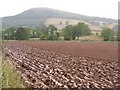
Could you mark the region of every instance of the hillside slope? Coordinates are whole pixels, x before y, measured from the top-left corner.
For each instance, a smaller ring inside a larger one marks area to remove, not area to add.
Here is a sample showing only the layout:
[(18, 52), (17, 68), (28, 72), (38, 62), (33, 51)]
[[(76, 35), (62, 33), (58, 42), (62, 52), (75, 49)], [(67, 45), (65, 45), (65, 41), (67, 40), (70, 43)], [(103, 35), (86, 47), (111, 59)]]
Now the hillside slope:
[(14, 27), (25, 26), (40, 27), (45, 21), (46, 20), (49, 18), (60, 18), (73, 19), (85, 21), (91, 23), (95, 25), (99, 25), (100, 23), (98, 22), (111, 23), (117, 23), (117, 21), (113, 19), (109, 19), (96, 17), (92, 17), (78, 14), (70, 13), (71, 12), (62, 11), (54, 9), (46, 8), (34, 8), (30, 9), (19, 14), (14, 16), (4, 17), (2, 18), (2, 22), (3, 28), (14, 26)]

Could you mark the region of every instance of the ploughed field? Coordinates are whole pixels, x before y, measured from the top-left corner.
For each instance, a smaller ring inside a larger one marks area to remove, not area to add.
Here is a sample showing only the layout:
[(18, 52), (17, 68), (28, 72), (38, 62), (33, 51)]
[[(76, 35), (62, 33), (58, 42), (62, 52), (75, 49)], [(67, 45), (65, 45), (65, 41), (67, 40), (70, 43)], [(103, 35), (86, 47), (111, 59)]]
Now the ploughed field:
[(119, 78), (118, 71), (118, 52), (118, 48), (117, 43), (107, 43), (101, 42), (95, 43), (91, 42), (87, 43), (75, 42), (53, 42), (27, 41), (23, 41), (19, 42), (17, 41), (15, 42), (9, 42), (4, 44), (3, 47), (3, 53), (5, 58), (9, 58), (9, 62), (13, 64), (17, 71), (20, 73), (24, 83), (26, 87), (43, 88), (76, 88), (74, 87), (81, 88), (112, 88), (117, 87), (119, 86), (118, 81), (118, 76)]

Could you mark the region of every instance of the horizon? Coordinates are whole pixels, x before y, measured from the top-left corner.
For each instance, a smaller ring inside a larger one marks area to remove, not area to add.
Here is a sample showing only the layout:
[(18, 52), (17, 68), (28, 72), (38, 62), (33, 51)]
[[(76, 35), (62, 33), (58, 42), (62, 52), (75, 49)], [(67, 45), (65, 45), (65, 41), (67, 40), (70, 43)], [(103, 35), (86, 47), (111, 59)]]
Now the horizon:
[(63, 11), (71, 12), (72, 13), (84, 15), (94, 17), (106, 18), (113, 19), (118, 19), (118, 1), (120, 0), (113, 1), (115, 0), (108, 0), (110, 1), (106, 0), (107, 1), (103, 0), (99, 1), (93, 0), (90, 1), (86, 0), (82, 1), (84, 0), (70, 0), (72, 1), (64, 0), (65, 1), (61, 0), (60, 1), (52, 0), (33, 0), (35, 1), (31, 0), (32, 1), (25, 0), (25, 1), (23, 0), (19, 1), (13, 0), (7, 1), (9, 0), (5, 0), (1, 2), (0, 9), (1, 12), (0, 17), (2, 17), (13, 16), (21, 13), (32, 8), (41, 8), (43, 7), (48, 8), (55, 9)]

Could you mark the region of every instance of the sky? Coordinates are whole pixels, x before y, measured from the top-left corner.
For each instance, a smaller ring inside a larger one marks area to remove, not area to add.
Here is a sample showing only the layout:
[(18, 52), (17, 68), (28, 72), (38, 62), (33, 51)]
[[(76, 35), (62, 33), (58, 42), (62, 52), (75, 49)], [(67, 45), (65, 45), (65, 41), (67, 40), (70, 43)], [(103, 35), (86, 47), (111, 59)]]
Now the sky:
[(107, 18), (117, 19), (118, 17), (118, 4), (119, 0), (0, 0), (0, 17), (9, 16), (11, 16), (21, 13), (26, 10), (33, 8), (44, 7), (51, 8), (55, 9), (62, 10), (75, 13), (91, 16)]

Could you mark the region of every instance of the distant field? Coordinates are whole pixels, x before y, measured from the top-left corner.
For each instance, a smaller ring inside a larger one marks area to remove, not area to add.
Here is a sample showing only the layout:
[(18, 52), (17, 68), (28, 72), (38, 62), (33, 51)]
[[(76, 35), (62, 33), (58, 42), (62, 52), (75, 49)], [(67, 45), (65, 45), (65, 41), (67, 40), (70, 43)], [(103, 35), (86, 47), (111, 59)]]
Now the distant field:
[(79, 38), (79, 40), (86, 40), (91, 41), (89, 40), (94, 41), (102, 41), (103, 39), (103, 38), (99, 36), (92, 35), (90, 36), (84, 36)]
[[(67, 23), (66, 23), (67, 21), (69, 25), (75, 25), (79, 22), (82, 22), (86, 24), (90, 27), (91, 30), (96, 30), (101, 31), (102, 29), (98, 26), (96, 26), (92, 24), (85, 21), (72, 19), (58, 18), (50, 18), (46, 20), (45, 25), (52, 25), (56, 26), (58, 30), (62, 30), (66, 25), (67, 27)], [(61, 25), (60, 23), (61, 21)]]
[[(25, 45), (26, 45), (42, 49), (43, 50), (47, 50), (51, 51), (56, 52), (67, 54), (71, 54), (81, 56), (93, 57), (101, 59), (105, 59), (114, 61), (118, 60), (118, 43), (116, 42), (73, 42), (75, 41), (71, 42), (63, 42), (65, 41), (61, 42), (56, 42), (58, 41), (54, 42), (38, 41), (27, 41), (23, 42), (19, 42), (21, 43)], [(17, 43), (19, 43), (18, 41)]]

